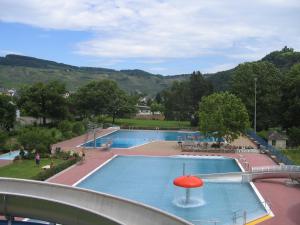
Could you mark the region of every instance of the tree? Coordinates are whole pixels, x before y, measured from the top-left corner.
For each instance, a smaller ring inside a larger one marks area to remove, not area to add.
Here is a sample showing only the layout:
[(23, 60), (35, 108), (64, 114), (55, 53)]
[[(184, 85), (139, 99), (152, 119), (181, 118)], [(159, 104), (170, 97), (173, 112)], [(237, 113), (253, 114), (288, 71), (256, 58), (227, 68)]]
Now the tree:
[(14, 103), (12, 101), (11, 97), (3, 95), (0, 95), (0, 128), (4, 130), (8, 131), (13, 127), (16, 120), (16, 107)]
[(50, 118), (56, 120), (62, 120), (67, 117), (68, 112), (68, 108), (67, 101), (64, 96), (66, 89), (64, 84), (57, 81), (53, 81), (47, 84), (43, 83), (36, 83), (31, 86), (23, 87), (20, 91), (18, 102), (18, 104), (27, 114), (36, 118), (42, 118), (44, 126), (46, 123), (46, 118)]
[(288, 129), (288, 139), (289, 137), (288, 142), (289, 146), (300, 146), (300, 127), (292, 127)]
[(300, 129), (300, 63), (294, 65), (286, 75), (284, 79), (284, 81), (282, 85), (282, 95), (280, 109), (281, 121), (281, 125), (285, 128), (295, 127), (299, 127)]
[(163, 110), (163, 106), (155, 101), (153, 101), (150, 107), (150, 109), (153, 115), (155, 112), (163, 112), (164, 108)]
[(189, 80), (190, 93), (191, 103), (192, 112), (191, 121), (191, 125), (193, 126), (197, 126), (199, 121), (198, 114), (199, 107), (199, 103), (202, 97), (211, 94), (213, 91), (213, 87), (211, 83), (203, 77), (200, 71), (196, 71), (198, 72), (193, 72)]
[(227, 92), (222, 93), (215, 93), (211, 95), (202, 98), (199, 109), (199, 128), (201, 132), (208, 136), (213, 136), (219, 138), (225, 138), (226, 141), (230, 142), (237, 138), (241, 133), (244, 133), (249, 126), (249, 119), (247, 111), (245, 106), (239, 98), (232, 94)]
[(1, 130), (0, 131), (0, 146), (4, 146), (5, 145), (8, 138), (8, 134), (5, 132)]
[(202, 97), (207, 95), (211, 93), (213, 88), (210, 82), (204, 79), (204, 78), (200, 72), (193, 72), (188, 81), (175, 81), (170, 88), (163, 91), (160, 99), (164, 105), (165, 111), (165, 115), (167, 119), (184, 120), (191, 120), (193, 123), (193, 125), (197, 125), (198, 116), (196, 112), (198, 111), (199, 103)]
[(256, 62), (252, 63), (245, 63), (238, 66), (234, 73), (232, 77), (231, 84), (231, 90), (237, 97), (241, 98), (247, 109), (251, 119), (255, 118), (254, 117), (255, 88), (254, 87), (255, 84), (254, 79), (257, 79), (257, 121), (257, 130), (268, 129), (266, 128), (278, 126), (279, 122), (279, 117), (278, 113), (281, 94), (281, 88), (282, 76), (280, 72), (273, 64), (266, 62)]
[(171, 88), (164, 90), (162, 93), (164, 101), (164, 107), (165, 109), (164, 114), (166, 118), (166, 119), (175, 120), (188, 120), (190, 119), (192, 114), (192, 110), (190, 100), (190, 98), (189, 91), (190, 93), (189, 84), (186, 80), (181, 82), (176, 81), (172, 84)]
[(205, 80), (201, 73), (202, 72), (196, 71), (198, 72), (193, 72), (189, 80), (190, 94), (192, 107), (194, 112), (198, 111), (199, 103), (202, 97), (210, 94), (213, 92), (213, 88), (211, 83), (209, 81)]
[(116, 82), (109, 80), (102, 80), (98, 81), (93, 81), (89, 83), (81, 88), (74, 94), (73, 99), (74, 104), (80, 114), (84, 117), (94, 116), (99, 115), (110, 115), (112, 118), (113, 123), (116, 117), (121, 116), (127, 113), (131, 113), (135, 112), (135, 98), (129, 96), (122, 90), (117, 86)]

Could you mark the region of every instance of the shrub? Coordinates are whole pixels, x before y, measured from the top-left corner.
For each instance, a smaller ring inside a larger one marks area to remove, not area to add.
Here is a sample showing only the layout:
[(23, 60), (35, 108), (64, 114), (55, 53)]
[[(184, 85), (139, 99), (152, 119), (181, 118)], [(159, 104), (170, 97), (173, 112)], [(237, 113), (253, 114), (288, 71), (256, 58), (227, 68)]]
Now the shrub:
[(81, 135), (85, 132), (85, 127), (83, 123), (81, 122), (75, 122), (72, 129), (72, 133), (76, 136)]
[(80, 135), (84, 133), (86, 129), (85, 123), (84, 121), (80, 122), (63, 121), (58, 124), (58, 128), (61, 132), (63, 136), (64, 139), (68, 139), (73, 137), (76, 136)]
[(58, 124), (57, 128), (58, 126), (58, 128), (61, 132), (64, 138), (67, 139), (72, 137), (72, 126), (73, 126), (71, 122), (69, 121), (62, 121)]
[(25, 152), (23, 148), (21, 148), (19, 154), (19, 155), (23, 160), (25, 157)]
[(56, 166), (55, 166), (52, 168), (42, 171), (38, 174), (31, 178), (31, 179), (44, 181), (45, 180), (54, 175), (58, 173), (79, 161), (80, 158), (78, 157), (73, 157), (71, 158)]
[(25, 128), (20, 131), (17, 139), (20, 143), (25, 149), (30, 151), (34, 149), (35, 149), (41, 153), (50, 151), (50, 145), (57, 142), (61, 140), (61, 132), (54, 128), (50, 129), (44, 128), (34, 127), (30, 127), (32, 128)]

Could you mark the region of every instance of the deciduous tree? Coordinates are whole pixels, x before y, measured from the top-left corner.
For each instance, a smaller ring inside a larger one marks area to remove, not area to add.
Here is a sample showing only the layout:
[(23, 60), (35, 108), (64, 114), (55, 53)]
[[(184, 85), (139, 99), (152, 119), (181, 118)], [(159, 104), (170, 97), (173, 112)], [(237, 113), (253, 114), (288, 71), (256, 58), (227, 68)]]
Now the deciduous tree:
[(278, 112), (281, 95), (281, 88), (282, 76), (280, 72), (272, 63), (264, 62), (256, 62), (252, 63), (245, 63), (238, 66), (234, 73), (232, 77), (231, 84), (231, 90), (237, 97), (241, 98), (247, 109), (250, 117), (253, 121), (254, 116), (255, 92), (255, 77), (257, 80), (256, 96), (257, 102), (257, 129), (260, 130), (265, 129), (276, 126), (279, 124)]
[(227, 92), (222, 93), (215, 93), (211, 95), (202, 98), (199, 109), (199, 125), (200, 131), (206, 135), (215, 137), (220, 138), (225, 138), (229, 143), (235, 139), (242, 133), (244, 133), (249, 126), (249, 119), (247, 111), (245, 106), (239, 98), (234, 95)]
[(67, 116), (68, 112), (68, 108), (67, 101), (64, 95), (66, 93), (66, 89), (64, 84), (57, 81), (53, 81), (47, 84), (43, 83), (36, 83), (31, 86), (26, 86), (21, 89), (19, 95), (18, 104), (27, 114), (36, 118), (42, 118), (44, 126), (46, 123), (46, 118), (50, 118), (54, 120), (62, 120)]
[(117, 86), (116, 82), (109, 80), (102, 80), (98, 81), (93, 81), (89, 83), (81, 88), (74, 94), (73, 99), (74, 104), (79, 112), (86, 117), (90, 116), (103, 115), (110, 115), (113, 119), (113, 123), (116, 117), (121, 116), (127, 113), (131, 113), (135, 112), (135, 103), (134, 99), (129, 96), (122, 90)]
[(2, 128), (4, 130), (9, 131), (14, 125), (16, 118), (16, 107), (14, 102), (13, 104), (11, 97), (3, 95), (0, 95), (0, 128)]

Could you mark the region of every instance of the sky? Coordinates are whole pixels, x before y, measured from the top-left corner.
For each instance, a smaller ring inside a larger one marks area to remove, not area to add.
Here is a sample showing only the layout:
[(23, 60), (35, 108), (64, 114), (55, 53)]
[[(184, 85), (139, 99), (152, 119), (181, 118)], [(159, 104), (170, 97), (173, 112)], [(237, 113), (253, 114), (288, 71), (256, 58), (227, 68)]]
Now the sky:
[(141, 69), (156, 74), (170, 75), (179, 74), (186, 74), (198, 70), (204, 73), (215, 72), (230, 69), (243, 62), (258, 60), (270, 52), (281, 49), (285, 46), (291, 47), (298, 51), (300, 50), (300, 0), (152, 0), (21, 0), (0, 0), (0, 57), (9, 54), (18, 54), (41, 58), (78, 66), (85, 66), (102, 67), (116, 69)]

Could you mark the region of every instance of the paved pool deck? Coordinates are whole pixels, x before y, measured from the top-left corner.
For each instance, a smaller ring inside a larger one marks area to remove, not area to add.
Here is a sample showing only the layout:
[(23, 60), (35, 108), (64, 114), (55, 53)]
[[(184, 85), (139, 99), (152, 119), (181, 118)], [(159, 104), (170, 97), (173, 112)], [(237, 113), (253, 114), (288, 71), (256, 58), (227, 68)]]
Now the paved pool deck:
[[(75, 165), (49, 179), (48, 182), (72, 185), (111, 158), (116, 155), (134, 155), (157, 156), (188, 155), (220, 155), (235, 158), (239, 160), (242, 166), (245, 166), (245, 161), (247, 161), (250, 166), (257, 166), (276, 165), (274, 161), (266, 155), (254, 153), (242, 153), (238, 154), (230, 153), (208, 153), (192, 152), (183, 153), (176, 142), (171, 142), (157, 141), (145, 145), (130, 149), (111, 149), (106, 151), (95, 149), (86, 150), (86, 157), (83, 163)], [(275, 216), (275, 217), (258, 224), (265, 225), (300, 225), (300, 187), (292, 186), (287, 186), (285, 183), (287, 179), (269, 179), (255, 182), (255, 185), (266, 201), (270, 202), (271, 208)], [(56, 145), (66, 149), (74, 149), (74, 147), (84, 142), (81, 142), (86, 139), (86, 136), (82, 136)], [(239, 139), (236, 145), (249, 145), (253, 142), (244, 137), (243, 140)]]

